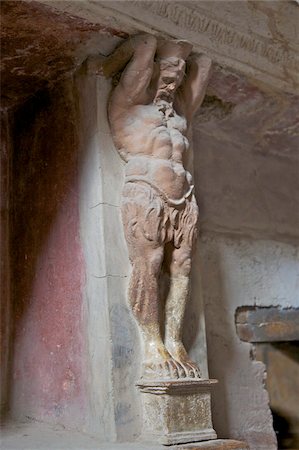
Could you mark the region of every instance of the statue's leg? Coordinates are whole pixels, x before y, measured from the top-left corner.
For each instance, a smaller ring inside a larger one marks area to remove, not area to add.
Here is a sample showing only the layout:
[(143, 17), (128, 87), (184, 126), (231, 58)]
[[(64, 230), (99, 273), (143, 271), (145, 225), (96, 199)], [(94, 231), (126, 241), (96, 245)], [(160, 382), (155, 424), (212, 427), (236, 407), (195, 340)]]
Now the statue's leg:
[[(132, 271), (129, 288), (129, 299), (133, 313), (137, 321), (142, 336), (144, 348), (144, 358), (142, 370), (142, 377), (155, 379), (158, 378), (178, 378), (184, 375), (184, 370), (180, 363), (175, 361), (166, 349), (161, 337), (160, 328), (159, 276), (161, 265), (163, 258), (163, 247), (153, 249), (146, 246), (141, 246), (140, 251), (135, 257), (131, 257), (132, 267)], [(133, 251), (136, 253), (136, 246)]]
[(125, 187), (122, 205), (122, 212), (125, 235), (128, 247), (132, 270), (129, 287), (129, 301), (140, 330), (144, 346), (144, 358), (142, 368), (142, 377), (146, 379), (155, 379), (159, 378), (174, 379), (184, 375), (184, 369), (179, 362), (174, 360), (166, 349), (161, 337), (160, 328), (160, 315), (159, 282), (161, 266), (164, 256), (164, 247), (161, 226), (161, 220), (163, 209), (163, 204), (150, 187), (131, 184)]
[(188, 204), (187, 210), (183, 212), (182, 224), (183, 229), (182, 239), (179, 247), (173, 249), (170, 267), (170, 287), (165, 306), (165, 345), (172, 357), (184, 367), (186, 376), (200, 378), (200, 372), (197, 364), (190, 359), (182, 342), (185, 309), (188, 301), (189, 293), (190, 278), (192, 255), (192, 249), (196, 235), (196, 226), (198, 214), (198, 209), (194, 199), (193, 203)]

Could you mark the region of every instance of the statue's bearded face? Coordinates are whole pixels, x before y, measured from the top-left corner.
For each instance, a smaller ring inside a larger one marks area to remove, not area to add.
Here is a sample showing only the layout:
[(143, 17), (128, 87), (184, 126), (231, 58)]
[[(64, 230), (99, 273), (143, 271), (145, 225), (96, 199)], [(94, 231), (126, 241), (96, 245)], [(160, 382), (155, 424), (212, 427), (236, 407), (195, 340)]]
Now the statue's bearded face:
[(181, 83), (185, 73), (185, 65), (186, 65), (184, 60), (179, 58), (172, 57), (164, 60), (160, 60), (160, 78), (166, 85), (170, 84), (174, 82), (177, 88)]
[(185, 67), (186, 65), (184, 60), (179, 58), (171, 57), (166, 59), (162, 59), (159, 61), (160, 73), (158, 82), (158, 86), (156, 98), (162, 99), (168, 101), (172, 101), (176, 90), (181, 84), (185, 74)]

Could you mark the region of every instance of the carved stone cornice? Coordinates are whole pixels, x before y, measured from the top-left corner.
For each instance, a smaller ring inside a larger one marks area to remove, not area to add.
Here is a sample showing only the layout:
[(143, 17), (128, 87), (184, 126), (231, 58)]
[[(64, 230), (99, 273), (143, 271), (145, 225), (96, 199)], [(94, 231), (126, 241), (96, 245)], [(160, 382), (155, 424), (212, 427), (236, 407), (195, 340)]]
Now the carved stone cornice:
[(235, 1), (231, 2), (213, 1), (141, 1), (137, 0), (127, 1), (98, 1), (58, 2), (46, 0), (41, 1), (69, 13), (78, 15), (91, 21), (115, 26), (129, 33), (140, 31), (186, 39), (192, 43), (195, 51), (207, 53), (215, 61), (221, 65), (225, 65), (243, 73), (259, 82), (277, 89), (292, 93), (298, 93), (299, 85), (299, 54), (298, 50), (299, 44), (296, 32), (299, 21), (299, 6), (294, 2), (277, 1), (273, 2)]
[[(153, 29), (157, 29), (161, 32), (180, 38), (186, 39), (193, 44), (196, 51), (204, 51), (216, 61), (241, 71), (260, 81), (268, 83), (277, 88), (292, 92), (298, 93), (299, 81), (298, 75), (299, 71), (298, 42), (289, 40), (280, 30), (274, 29), (275, 11), (271, 11), (271, 5), (265, 10), (256, 10), (254, 15), (248, 6), (248, 18), (261, 21), (261, 32), (253, 32), (246, 27), (242, 27), (242, 21), (238, 21), (242, 16), (236, 18), (236, 8), (233, 14), (222, 14), (223, 2), (219, 2), (218, 13), (213, 6), (214, 2), (136, 1), (132, 1), (124, 1), (109, 2), (109, 8), (122, 13), (141, 22)], [(296, 15), (299, 21), (299, 7), (293, 4), (286, 5), (284, 1), (285, 8), (292, 8), (294, 13), (294, 22), (292, 26), (296, 27)], [(263, 29), (270, 31), (266, 37)], [(266, 22), (272, 21), (273, 27)], [(239, 9), (239, 4), (234, 7)], [(247, 16), (243, 17), (244, 22)]]

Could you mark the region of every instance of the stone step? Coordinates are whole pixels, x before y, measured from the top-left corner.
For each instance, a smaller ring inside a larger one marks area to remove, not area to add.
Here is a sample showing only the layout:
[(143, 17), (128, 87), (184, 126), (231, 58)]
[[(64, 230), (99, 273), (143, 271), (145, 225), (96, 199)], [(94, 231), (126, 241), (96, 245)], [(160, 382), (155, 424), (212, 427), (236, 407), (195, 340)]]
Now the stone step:
[(182, 445), (174, 447), (178, 450), (248, 450), (249, 446), (244, 442), (235, 440), (225, 439), (218, 439), (214, 440), (211, 440), (203, 442), (187, 444)]

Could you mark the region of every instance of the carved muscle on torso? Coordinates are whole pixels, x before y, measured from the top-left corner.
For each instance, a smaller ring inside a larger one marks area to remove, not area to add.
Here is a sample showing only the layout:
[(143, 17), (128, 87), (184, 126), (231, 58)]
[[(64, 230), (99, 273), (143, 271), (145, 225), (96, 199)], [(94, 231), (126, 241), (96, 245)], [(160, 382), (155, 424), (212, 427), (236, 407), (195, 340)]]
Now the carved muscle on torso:
[(126, 178), (133, 180), (144, 179), (161, 190), (168, 197), (172, 199), (180, 199), (189, 193), (193, 177), (184, 169), (182, 161), (183, 155), (190, 145), (186, 136), (187, 126), (185, 118), (178, 115), (171, 105), (164, 103), (160, 105), (152, 103), (147, 105), (136, 105), (124, 111), (116, 105), (111, 100), (109, 113), (111, 126), (116, 146), (123, 158), (127, 161), (126, 172)]

